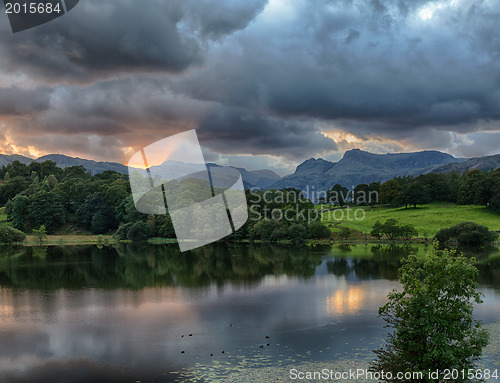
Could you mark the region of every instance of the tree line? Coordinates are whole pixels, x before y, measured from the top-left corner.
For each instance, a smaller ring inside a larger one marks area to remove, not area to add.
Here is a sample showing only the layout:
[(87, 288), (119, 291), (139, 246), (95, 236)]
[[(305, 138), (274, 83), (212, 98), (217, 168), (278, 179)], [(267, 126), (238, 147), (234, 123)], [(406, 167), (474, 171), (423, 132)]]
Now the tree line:
[(447, 202), (465, 205), (482, 205), (496, 211), (500, 211), (500, 168), (495, 170), (482, 171), (475, 169), (461, 174), (457, 171), (445, 173), (430, 173), (417, 176), (406, 176), (396, 177), (383, 183), (375, 182), (369, 184), (359, 184), (352, 191), (339, 184), (334, 185), (318, 202), (343, 206), (348, 204), (361, 205), (375, 205), (379, 204), (390, 205), (394, 207), (402, 206), (409, 207), (435, 202)]
[[(25, 233), (32, 233), (43, 225), (47, 233), (89, 233), (96, 234), (113, 233), (118, 240), (129, 239), (135, 241), (145, 240), (152, 237), (175, 238), (175, 232), (169, 215), (143, 214), (137, 211), (132, 196), (128, 175), (111, 171), (107, 171), (93, 175), (80, 166), (60, 168), (53, 161), (33, 162), (28, 165), (16, 161), (0, 169), (0, 206), (4, 205), (8, 220), (12, 227)], [(263, 197), (264, 191), (246, 191), (249, 208), (249, 219), (243, 227), (226, 239), (245, 239), (271, 241), (289, 241), (300, 243), (309, 238), (328, 238), (331, 234), (330, 230), (320, 222), (320, 217), (312, 202), (304, 198), (301, 191), (296, 189), (285, 189)], [(178, 193), (176, 202), (191, 202), (193, 191), (200, 187), (200, 180), (194, 178), (182, 181), (182, 193)], [(259, 196), (259, 203), (253, 200)]]

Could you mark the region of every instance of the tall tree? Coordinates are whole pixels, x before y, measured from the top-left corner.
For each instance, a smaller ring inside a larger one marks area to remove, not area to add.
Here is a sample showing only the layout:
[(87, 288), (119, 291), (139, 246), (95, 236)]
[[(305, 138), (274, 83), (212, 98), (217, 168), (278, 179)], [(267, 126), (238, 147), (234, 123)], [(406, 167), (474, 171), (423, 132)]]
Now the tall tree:
[[(483, 349), (488, 344), (488, 333), (473, 317), (474, 304), (482, 302), (481, 295), (477, 290), (478, 284), (476, 280), (478, 271), (473, 264), (473, 260), (446, 250), (436, 250), (421, 260), (412, 254), (403, 262), (399, 279), (403, 286), (402, 291), (393, 291), (388, 296), (389, 302), (379, 309), (379, 313), (393, 330), (389, 335), (387, 345), (374, 351), (377, 356), (376, 361), (372, 363), (371, 370), (380, 372), (384, 371), (387, 378), (381, 380), (388, 382), (402, 382), (408, 380), (398, 380), (396, 376), (398, 372), (421, 372), (424, 378), (411, 380), (415, 382), (431, 382), (442, 381), (442, 375), (439, 380), (429, 378), (429, 371), (452, 369), (468, 371), (480, 357)], [(460, 377), (455, 382), (469, 381)], [(392, 378), (388, 377), (388, 372), (392, 372)]]

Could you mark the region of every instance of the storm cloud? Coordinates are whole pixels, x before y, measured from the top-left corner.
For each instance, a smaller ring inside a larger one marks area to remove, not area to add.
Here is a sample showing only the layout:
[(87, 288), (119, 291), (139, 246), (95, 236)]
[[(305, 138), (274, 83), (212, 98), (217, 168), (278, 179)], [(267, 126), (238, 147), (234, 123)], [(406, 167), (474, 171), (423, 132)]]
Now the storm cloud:
[[(36, 28), (16, 34), (10, 33), (6, 18), (0, 21), (0, 131), (26, 147), (32, 136), (34, 145), (43, 152), (56, 151), (55, 140), (67, 141), (69, 153), (91, 153), (97, 159), (127, 161), (126, 155), (141, 146), (175, 133), (197, 127), (200, 142), (214, 155), (241, 156), (251, 167), (252, 156), (260, 156), (259, 165), (268, 156), (296, 162), (312, 157), (338, 158), (344, 150), (355, 147), (382, 152), (388, 151), (437, 149), (461, 156), (495, 154), (500, 146), (500, 35), (496, 26), (500, 7), (498, 2), (465, 0), (374, 0), (290, 2), (279, 0), (170, 1), (86, 0), (65, 16)], [(45, 136), (34, 137), (41, 130)]]

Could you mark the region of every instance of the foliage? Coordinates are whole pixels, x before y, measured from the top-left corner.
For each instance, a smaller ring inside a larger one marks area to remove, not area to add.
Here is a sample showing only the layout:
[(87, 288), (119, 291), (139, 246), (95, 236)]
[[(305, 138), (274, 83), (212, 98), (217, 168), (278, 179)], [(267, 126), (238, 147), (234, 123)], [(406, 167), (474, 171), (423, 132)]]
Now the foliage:
[(38, 228), (40, 229), (33, 229), (32, 232), (33, 236), (35, 236), (37, 240), (40, 245), (45, 241), (47, 237), (47, 233), (45, 225), (42, 225)]
[(400, 271), (399, 279), (403, 286), (402, 292), (395, 290), (388, 295), (389, 302), (379, 309), (379, 313), (394, 331), (388, 335), (388, 344), (374, 351), (377, 357), (370, 367), (374, 371), (392, 372), (394, 379), (384, 381), (391, 382), (399, 382), (395, 379), (397, 372), (424, 372), (423, 382), (432, 382), (436, 381), (427, 378), (429, 370), (455, 369), (459, 370), (473, 368), (488, 340), (488, 333), (482, 328), (481, 323), (473, 319), (473, 305), (482, 302), (480, 293), (476, 291), (478, 284), (476, 280), (479, 271), (473, 266), (474, 259), (468, 259), (447, 250), (437, 250), (421, 260), (412, 254), (404, 261)]
[(348, 228), (343, 227), (339, 235), (342, 241), (347, 240), (349, 239), (352, 233), (352, 231)]
[(9, 218), (12, 222), (13, 227), (19, 230), (23, 230), (24, 226), (24, 222), (26, 217), (28, 213), (28, 206), (29, 200), (27, 196), (21, 194), (17, 194), (11, 201), (10, 206)]
[(138, 221), (134, 223), (127, 223), (120, 225), (113, 236), (116, 239), (121, 240), (125, 240), (127, 239), (136, 242), (144, 241), (151, 237), (151, 232), (150, 228), (148, 224), (142, 221)]
[(317, 222), (312, 222), (309, 226), (309, 236), (310, 238), (319, 239), (325, 239), (330, 238), (332, 233), (331, 231), (326, 225), (319, 221), (315, 221)]
[(99, 234), (104, 233), (115, 227), (115, 216), (113, 210), (106, 201), (104, 194), (99, 192), (95, 192), (87, 197), (83, 203), (77, 211), (77, 215), (79, 216), (81, 222), (95, 234)]
[[(288, 229), (288, 235), (292, 242), (292, 243), (296, 245), (303, 244), (305, 241), (307, 230), (304, 226), (304, 225), (298, 223), (296, 224), (292, 224)], [(331, 235), (330, 231), (329, 234)]]
[(435, 237), (439, 242), (443, 243), (448, 240), (453, 239), (457, 240), (460, 243), (466, 245), (480, 245), (495, 241), (498, 237), (499, 234), (489, 231), (488, 227), (472, 222), (463, 222), (451, 227), (442, 229), (437, 233)]
[(129, 222), (130, 223), (127, 223), (120, 225), (113, 235), (113, 239), (114, 238), (118, 240), (124, 240), (128, 239), (128, 233), (133, 223)]
[(19, 242), (23, 242), (26, 237), (26, 236), (23, 232), (3, 223), (0, 223), (0, 243), (6, 244), (10, 244)]
[(342, 206), (346, 205), (348, 197), (349, 197), (349, 190), (345, 187), (339, 184), (335, 184), (327, 193), (327, 202), (330, 204), (334, 205)]
[(380, 203), (385, 204), (395, 204), (401, 192), (400, 190), (401, 188), (399, 184), (396, 180), (389, 180), (385, 182), (380, 186)]
[(370, 233), (373, 236), (379, 239), (384, 235), (391, 240), (395, 240), (399, 238), (407, 240), (413, 237), (418, 235), (416, 229), (411, 225), (407, 225), (399, 226), (396, 219), (391, 218), (387, 220), (383, 225), (378, 220), (374, 225)]
[(150, 238), (151, 234), (149, 226), (145, 222), (141, 221), (140, 221), (133, 223), (130, 227), (127, 234), (127, 238), (134, 242), (144, 241)]
[(51, 233), (66, 222), (66, 210), (64, 200), (62, 195), (55, 191), (50, 191), (40, 190), (29, 197), (28, 213), (28, 217), (31, 221), (32, 227), (38, 227), (42, 224)]

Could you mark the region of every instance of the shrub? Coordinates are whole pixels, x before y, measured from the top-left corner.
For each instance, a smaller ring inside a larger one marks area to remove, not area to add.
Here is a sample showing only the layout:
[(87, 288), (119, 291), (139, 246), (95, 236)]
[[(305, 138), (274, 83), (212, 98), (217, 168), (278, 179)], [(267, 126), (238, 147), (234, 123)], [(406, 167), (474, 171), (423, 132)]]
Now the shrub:
[(135, 242), (144, 241), (151, 237), (150, 228), (147, 223), (146, 223), (142, 221), (138, 221), (138, 222), (132, 224), (132, 225), (129, 229), (127, 234), (127, 238)]
[(441, 229), (436, 235), (435, 237), (441, 244), (453, 238), (461, 244), (468, 245), (482, 245), (494, 241), (498, 238), (498, 234), (490, 231), (486, 226), (471, 222), (464, 222), (448, 228)]
[(317, 239), (330, 238), (331, 236), (331, 232), (329, 228), (322, 223), (317, 221), (313, 222), (309, 225), (309, 237), (312, 238)]
[(10, 226), (6, 224), (0, 224), (0, 243), (9, 244), (10, 244), (18, 242), (23, 242), (26, 237), (25, 233)]
[(342, 228), (340, 233), (339, 235), (342, 241), (345, 240), (349, 239), (352, 233), (350, 229), (348, 228)]
[(113, 235), (113, 239), (114, 238), (118, 240), (124, 240), (128, 238), (128, 234), (130, 227), (134, 224), (132, 223), (127, 223), (119, 226), (119, 227)]
[(307, 232), (306, 228), (301, 224), (296, 223), (298, 224), (292, 224), (288, 229), (288, 234), (293, 244), (302, 244), (304, 243), (306, 238)]

